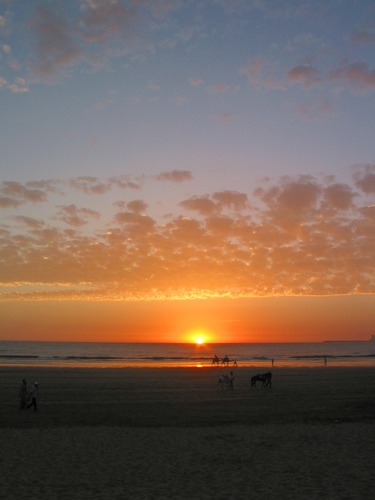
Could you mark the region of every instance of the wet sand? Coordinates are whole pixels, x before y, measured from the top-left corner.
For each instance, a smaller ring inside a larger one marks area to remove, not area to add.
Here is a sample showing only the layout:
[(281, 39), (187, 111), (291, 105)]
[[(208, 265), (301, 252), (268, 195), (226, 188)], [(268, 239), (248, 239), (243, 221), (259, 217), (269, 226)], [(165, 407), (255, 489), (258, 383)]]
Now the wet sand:
[[(278, 499), (325, 498), (367, 499), (373, 496), (375, 460), (375, 370), (369, 367), (327, 367), (314, 368), (274, 368), (272, 389), (258, 387), (250, 389), (250, 377), (258, 372), (250, 368), (235, 368), (234, 390), (222, 389), (217, 384), (219, 376), (231, 369), (213, 368), (97, 369), (0, 367), (1, 384), (0, 401), (1, 470), (0, 497), (7, 499), (38, 498), (74, 499), (91, 498), (173, 499), (236, 498)], [(37, 379), (40, 391), (38, 412), (18, 410), (18, 389), (23, 377), (29, 385)]]

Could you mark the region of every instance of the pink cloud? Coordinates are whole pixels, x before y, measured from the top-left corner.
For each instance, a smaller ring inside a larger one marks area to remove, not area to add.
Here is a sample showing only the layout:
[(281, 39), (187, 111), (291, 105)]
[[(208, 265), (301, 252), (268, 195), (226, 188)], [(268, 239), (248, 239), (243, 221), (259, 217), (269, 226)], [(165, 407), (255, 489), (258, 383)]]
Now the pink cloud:
[(360, 61), (358, 62), (344, 65), (337, 69), (330, 72), (330, 79), (335, 82), (340, 82), (347, 83), (353, 86), (354, 89), (365, 90), (370, 90), (375, 89), (375, 70), (370, 70), (365, 62)]
[(302, 66), (297, 66), (293, 68), (287, 73), (287, 77), (290, 83), (297, 83), (301, 85), (304, 89), (308, 89), (319, 84), (321, 80), (318, 71), (311, 66), (300, 65)]
[(189, 80), (190, 85), (194, 86), (198, 86), (204, 83), (204, 82), (201, 78), (197, 77), (190, 77)]

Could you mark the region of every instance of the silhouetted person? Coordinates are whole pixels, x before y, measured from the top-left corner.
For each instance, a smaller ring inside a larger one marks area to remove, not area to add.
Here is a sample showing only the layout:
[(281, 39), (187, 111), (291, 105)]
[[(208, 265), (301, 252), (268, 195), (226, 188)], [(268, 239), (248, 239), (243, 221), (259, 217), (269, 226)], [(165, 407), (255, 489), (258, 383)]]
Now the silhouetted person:
[(25, 379), (23, 379), (20, 387), (19, 394), (19, 409), (21, 410), (26, 409), (28, 397), (27, 387), (27, 383)]
[(34, 382), (30, 396), (31, 400), (31, 401), (28, 406), (28, 408), (34, 407), (34, 411), (35, 411), (39, 410), (37, 408), (38, 388), (38, 383), (36, 382)]
[(234, 375), (232, 371), (231, 370), (229, 377), (229, 388), (232, 389), (234, 388)]

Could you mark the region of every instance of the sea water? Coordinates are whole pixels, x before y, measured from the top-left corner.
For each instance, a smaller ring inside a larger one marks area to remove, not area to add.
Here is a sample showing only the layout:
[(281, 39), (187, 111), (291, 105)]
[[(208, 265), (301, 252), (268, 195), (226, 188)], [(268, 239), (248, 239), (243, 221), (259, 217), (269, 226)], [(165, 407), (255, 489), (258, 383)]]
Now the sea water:
[(0, 341), (0, 366), (99, 367), (105, 368), (124, 367), (210, 367), (215, 354), (221, 359), (228, 355), (231, 367), (236, 362), (237, 366), (256, 366), (260, 367), (283, 366), (320, 366), (324, 364), (331, 366), (375, 366), (375, 342), (368, 341), (354, 342), (287, 343), (207, 344), (200, 345), (181, 343), (88, 343)]

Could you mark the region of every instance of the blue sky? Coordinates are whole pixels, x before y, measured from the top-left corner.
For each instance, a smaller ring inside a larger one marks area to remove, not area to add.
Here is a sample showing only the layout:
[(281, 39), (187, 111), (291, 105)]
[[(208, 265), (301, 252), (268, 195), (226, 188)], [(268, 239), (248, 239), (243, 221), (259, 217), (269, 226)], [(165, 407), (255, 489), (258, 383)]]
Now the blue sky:
[[(375, 2), (368, 0), (284, 1), (246, 0), (105, 0), (27, 1), (0, 0), (0, 101), (1, 173), (0, 192), (1, 268), (0, 289), (2, 300), (75, 300), (80, 297), (99, 300), (142, 300), (151, 298), (224, 297), (373, 294), (375, 158), (374, 124), (375, 108)], [(206, 272), (206, 284), (199, 278)]]

